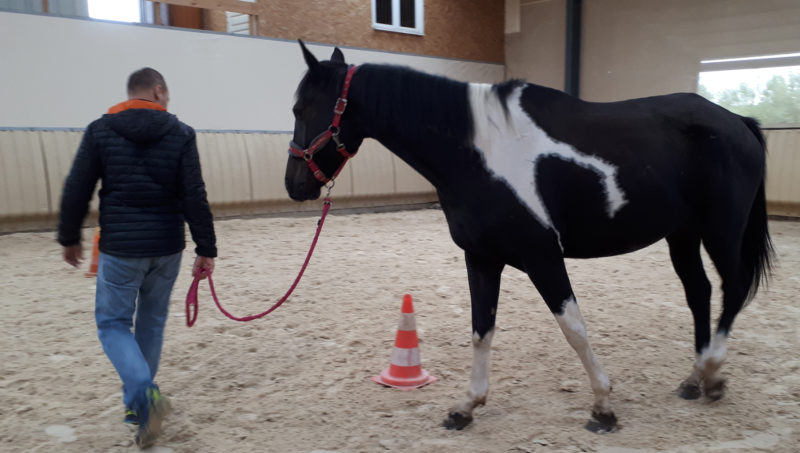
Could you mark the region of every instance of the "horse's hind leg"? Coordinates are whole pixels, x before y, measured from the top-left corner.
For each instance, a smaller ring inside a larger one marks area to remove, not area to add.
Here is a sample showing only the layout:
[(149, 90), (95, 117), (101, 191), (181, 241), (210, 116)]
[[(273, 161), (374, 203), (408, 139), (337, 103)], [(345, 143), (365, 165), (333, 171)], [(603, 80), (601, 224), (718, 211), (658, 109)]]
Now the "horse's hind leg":
[(696, 363), (693, 371), (689, 377), (683, 381), (678, 390), (679, 396), (685, 399), (696, 399), (701, 396), (702, 370), (699, 366), (702, 351), (709, 346), (710, 336), (710, 308), (711, 286), (708, 280), (704, 269), (700, 252), (700, 238), (698, 234), (686, 233), (676, 233), (667, 238), (671, 258), (674, 268), (684, 287), (687, 301), (692, 313), (695, 329), (695, 339)]
[[(747, 297), (749, 279), (740, 272), (740, 262), (739, 257), (732, 253), (727, 253), (727, 257), (707, 245), (707, 249), (719, 272), (722, 280), (723, 298), (723, 308), (715, 334), (707, 348), (702, 351), (698, 360), (697, 367), (702, 377), (706, 396), (713, 400), (718, 400), (724, 396), (726, 383), (724, 378), (719, 376), (718, 372), (727, 355), (727, 341), (734, 319), (741, 310)], [(734, 251), (733, 246), (730, 251)], [(738, 252), (738, 247), (734, 248)]]
[(731, 227), (741, 223), (729, 219), (725, 229), (718, 226), (715, 234), (704, 235), (703, 243), (717, 270), (722, 281), (723, 299), (723, 309), (716, 332), (708, 346), (701, 351), (696, 366), (702, 379), (706, 396), (713, 400), (717, 400), (723, 397), (725, 392), (725, 379), (719, 376), (718, 372), (727, 355), (727, 341), (734, 319), (744, 306), (752, 279), (752, 275), (743, 267), (742, 252), (742, 232), (738, 231)]
[(465, 255), (471, 298), (473, 335), (473, 362), (470, 386), (467, 393), (467, 398), (450, 410), (442, 425), (449, 429), (464, 429), (473, 419), (472, 413), (475, 407), (485, 404), (489, 386), (489, 373), (490, 349), (494, 331), (499, 293), (501, 276), (504, 264), (485, 259), (467, 251)]
[(595, 399), (592, 411), (592, 418), (585, 427), (594, 432), (608, 432), (617, 428), (617, 419), (612, 409), (609, 397), (612, 389), (609, 379), (594, 354), (588, 340), (585, 323), (571, 289), (563, 258), (559, 256), (552, 256), (548, 259), (541, 255), (526, 264), (526, 271), (555, 317), (568, 342), (576, 352), (588, 374)]

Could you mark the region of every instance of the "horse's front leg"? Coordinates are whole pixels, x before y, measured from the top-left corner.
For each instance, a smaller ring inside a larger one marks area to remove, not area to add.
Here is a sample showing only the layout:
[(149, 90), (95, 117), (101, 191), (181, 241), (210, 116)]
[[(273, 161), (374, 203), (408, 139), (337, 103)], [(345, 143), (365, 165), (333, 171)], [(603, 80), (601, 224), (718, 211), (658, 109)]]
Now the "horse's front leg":
[(617, 428), (617, 419), (612, 409), (609, 398), (612, 389), (609, 379), (593, 352), (589, 343), (585, 323), (574, 297), (565, 267), (564, 260), (553, 252), (549, 258), (543, 252), (526, 263), (526, 271), (553, 314), (568, 342), (578, 355), (588, 375), (595, 398), (591, 418), (585, 427), (589, 430), (597, 433), (613, 431)]
[(490, 349), (494, 331), (501, 276), (504, 264), (483, 258), (469, 252), (465, 254), (471, 298), (473, 335), (473, 361), (470, 385), (465, 399), (450, 410), (448, 415), (442, 424), (449, 429), (462, 429), (470, 423), (473, 418), (472, 414), (475, 407), (485, 404), (489, 386)]

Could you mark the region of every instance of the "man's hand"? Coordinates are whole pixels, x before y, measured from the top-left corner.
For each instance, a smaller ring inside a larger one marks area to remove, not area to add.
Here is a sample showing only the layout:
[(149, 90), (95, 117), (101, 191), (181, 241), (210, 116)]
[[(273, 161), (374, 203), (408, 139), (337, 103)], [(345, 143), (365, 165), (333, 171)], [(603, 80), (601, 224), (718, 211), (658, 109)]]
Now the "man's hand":
[(81, 243), (76, 245), (68, 246), (63, 248), (63, 258), (65, 262), (76, 268), (78, 268), (83, 260), (83, 253)]
[(207, 257), (197, 256), (194, 263), (192, 271), (192, 277), (197, 277), (199, 274), (201, 279), (205, 279), (205, 277), (213, 274), (214, 268), (214, 258)]

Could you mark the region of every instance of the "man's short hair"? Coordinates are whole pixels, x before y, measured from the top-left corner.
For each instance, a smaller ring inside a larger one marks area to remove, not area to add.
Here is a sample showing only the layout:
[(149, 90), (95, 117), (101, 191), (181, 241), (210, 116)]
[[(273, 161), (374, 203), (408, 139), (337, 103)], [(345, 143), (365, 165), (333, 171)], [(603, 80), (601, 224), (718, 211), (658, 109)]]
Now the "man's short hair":
[(162, 85), (166, 90), (167, 86), (163, 77), (158, 71), (148, 67), (146, 67), (132, 73), (129, 77), (127, 87), (128, 93), (134, 93), (143, 90), (150, 89), (158, 85)]

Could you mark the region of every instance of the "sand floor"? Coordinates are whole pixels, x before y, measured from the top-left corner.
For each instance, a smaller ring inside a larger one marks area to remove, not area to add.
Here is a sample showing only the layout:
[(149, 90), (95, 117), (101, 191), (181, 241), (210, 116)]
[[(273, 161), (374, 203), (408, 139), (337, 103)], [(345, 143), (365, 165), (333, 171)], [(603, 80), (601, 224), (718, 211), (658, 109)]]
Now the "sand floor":
[[(590, 339), (613, 384), (612, 401), (622, 429), (602, 436), (584, 430), (593, 398), (584, 370), (526, 275), (512, 269), (505, 270), (493, 349), (488, 405), (477, 409), (475, 422), (463, 431), (448, 431), (439, 426), (449, 407), (466, 394), (472, 357), (469, 298), (462, 252), (451, 242), (442, 212), (438, 208), (384, 213), (331, 214), (306, 276), (290, 301), (268, 317), (247, 324), (230, 321), (215, 309), (205, 285), (201, 288), (199, 320), (193, 329), (185, 326), (183, 302), (190, 283), (191, 253), (186, 253), (173, 297), (158, 383), (175, 405), (155, 452), (669, 452), (798, 452), (800, 435), (800, 223), (772, 221), (770, 225), (779, 260), (773, 281), (742, 313), (735, 324), (723, 373), (729, 378), (728, 396), (717, 402), (680, 400), (673, 393), (690, 371), (694, 358), (692, 320), (679, 282), (672, 269), (664, 242), (625, 256), (593, 260), (568, 260), (572, 283), (588, 325)], [(97, 341), (93, 315), (94, 281), (63, 263), (53, 232), (0, 235), (0, 452), (134, 452), (132, 428), (123, 424), (120, 382)], [(317, 219), (311, 216), (217, 221), (220, 256), (214, 278), (219, 296), (230, 311), (243, 316), (265, 309), (288, 288), (307, 250)], [(409, 393), (381, 387), (369, 379), (388, 365), (404, 293), (413, 294), (423, 366), (440, 381)], [(715, 288), (714, 318), (720, 310), (717, 274), (707, 266)]]

